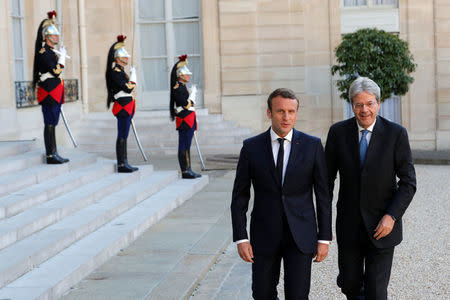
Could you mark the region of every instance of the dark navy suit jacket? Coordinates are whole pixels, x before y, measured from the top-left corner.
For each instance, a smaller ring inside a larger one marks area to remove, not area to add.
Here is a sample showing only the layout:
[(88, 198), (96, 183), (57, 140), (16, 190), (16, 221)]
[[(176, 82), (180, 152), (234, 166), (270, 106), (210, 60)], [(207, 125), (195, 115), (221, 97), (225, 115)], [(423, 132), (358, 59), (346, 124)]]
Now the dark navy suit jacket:
[[(362, 223), (373, 245), (378, 248), (388, 248), (398, 245), (402, 240), (402, 217), (413, 198), (416, 190), (416, 177), (407, 132), (405, 128), (378, 115), (367, 150), (364, 166), (360, 167), (359, 140), (358, 128), (355, 117), (334, 124), (329, 131), (325, 149), (329, 179), (330, 195), (333, 196), (334, 182), (339, 171), (340, 185), (337, 206), (337, 213), (336, 228), (337, 242), (341, 245), (356, 245), (358, 238), (358, 231)], [(387, 213), (397, 219), (391, 233), (378, 241), (373, 238), (374, 230), (381, 219)]]
[[(254, 206), (251, 214), (250, 233), (250, 240), (254, 254), (271, 255), (279, 248), (283, 234), (283, 214), (285, 214), (294, 240), (300, 251), (307, 254), (316, 252), (318, 240), (332, 240), (331, 223), (331, 201), (328, 190), (327, 173), (323, 149), (320, 139), (301, 132), (294, 129), (291, 145), (291, 150), (285, 175), (284, 183), (282, 185), (276, 174), (269, 128), (269, 130), (257, 136), (245, 140), (240, 154), (232, 196), (231, 209), (234, 241), (248, 238), (246, 227), (247, 223), (246, 215), (250, 198), (250, 188), (253, 184), (254, 192)], [(313, 201), (313, 190), (316, 197), (317, 219)]]

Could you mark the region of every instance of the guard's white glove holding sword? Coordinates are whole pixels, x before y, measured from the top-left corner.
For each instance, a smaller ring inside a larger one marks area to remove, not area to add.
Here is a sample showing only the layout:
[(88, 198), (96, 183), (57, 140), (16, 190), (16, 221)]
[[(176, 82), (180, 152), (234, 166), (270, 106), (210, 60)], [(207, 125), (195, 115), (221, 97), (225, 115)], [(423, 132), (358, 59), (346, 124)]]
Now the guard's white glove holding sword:
[(66, 48), (63, 46), (61, 46), (58, 52), (59, 52), (58, 64), (62, 65), (63, 67), (65, 64), (65, 63), (67, 52)]
[(196, 101), (197, 87), (197, 85), (196, 84), (193, 84), (191, 88), (191, 89), (188, 100), (191, 100), (195, 105)]
[(136, 70), (133, 66), (130, 66), (130, 78), (129, 80), (134, 83), (136, 84), (137, 83), (137, 79)]

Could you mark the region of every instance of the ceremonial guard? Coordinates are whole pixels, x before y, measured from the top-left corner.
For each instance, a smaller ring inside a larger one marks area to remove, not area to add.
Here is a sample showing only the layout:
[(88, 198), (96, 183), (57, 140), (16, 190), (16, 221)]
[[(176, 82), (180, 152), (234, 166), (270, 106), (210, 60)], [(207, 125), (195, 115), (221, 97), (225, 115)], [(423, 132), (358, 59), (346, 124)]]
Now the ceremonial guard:
[(127, 155), (127, 140), (132, 119), (135, 112), (135, 101), (131, 94), (136, 84), (136, 70), (130, 65), (130, 76), (127, 75), (124, 68), (128, 63), (130, 56), (124, 47), (126, 36), (119, 35), (116, 42), (109, 49), (105, 74), (107, 90), (107, 107), (109, 108), (111, 103), (114, 102), (112, 112), (117, 119), (118, 129), (116, 144), (117, 170), (120, 173), (127, 173), (136, 171), (139, 169), (128, 164)]
[(69, 160), (60, 156), (57, 151), (55, 133), (55, 128), (58, 123), (61, 110), (61, 106), (64, 102), (64, 83), (62, 77), (62, 72), (64, 68), (66, 55), (66, 49), (61, 46), (58, 52), (54, 47), (59, 44), (59, 32), (55, 25), (56, 11), (48, 12), (48, 18), (43, 20), (40, 24), (37, 34), (35, 46), (35, 51), (33, 73), (33, 89), (37, 86), (37, 101), (41, 105), (45, 127), (44, 128), (44, 139), (46, 151), (46, 160), (47, 164), (60, 164), (68, 162)]
[(190, 149), (191, 144), (194, 133), (197, 127), (195, 108), (195, 101), (197, 90), (195, 86), (193, 86), (190, 92), (186, 86), (192, 74), (187, 67), (187, 55), (182, 55), (172, 69), (171, 74), (170, 110), (171, 121), (176, 120), (176, 127), (179, 137), (178, 158), (183, 178), (191, 179), (201, 177), (201, 175), (193, 172), (191, 168)]

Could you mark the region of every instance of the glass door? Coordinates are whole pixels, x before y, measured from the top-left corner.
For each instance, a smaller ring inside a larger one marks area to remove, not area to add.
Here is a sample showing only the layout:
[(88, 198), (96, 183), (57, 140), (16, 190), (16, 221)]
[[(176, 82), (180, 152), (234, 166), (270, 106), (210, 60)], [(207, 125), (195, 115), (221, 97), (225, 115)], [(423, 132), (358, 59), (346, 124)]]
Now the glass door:
[(138, 58), (140, 64), (139, 95), (137, 102), (140, 108), (154, 110), (168, 110), (169, 100), (169, 94), (170, 72), (173, 65), (181, 54), (188, 54), (189, 69), (193, 72), (191, 82), (197, 84), (199, 89), (196, 107), (201, 107), (203, 103), (202, 95), (203, 75), (201, 56), (201, 43), (200, 6), (199, 0), (137, 0), (136, 10)]

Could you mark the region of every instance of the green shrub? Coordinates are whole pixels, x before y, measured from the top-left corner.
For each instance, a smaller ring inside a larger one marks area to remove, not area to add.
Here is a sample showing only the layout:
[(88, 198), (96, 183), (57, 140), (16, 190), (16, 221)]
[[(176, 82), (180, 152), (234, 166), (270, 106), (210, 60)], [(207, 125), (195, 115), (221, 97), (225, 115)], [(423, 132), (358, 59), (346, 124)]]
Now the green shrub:
[(341, 78), (337, 82), (337, 86), (341, 97), (349, 102), (348, 95), (348, 90), (353, 80), (360, 76), (368, 77), (375, 81), (380, 87), (381, 91), (381, 101), (388, 98), (393, 94), (400, 96), (406, 94), (408, 90), (408, 85), (413, 82), (414, 78), (408, 75), (415, 70), (417, 65), (414, 63), (413, 58), (408, 48), (408, 43), (402, 40), (394, 34), (388, 33), (382, 30), (372, 29), (361, 29), (353, 33), (345, 34), (341, 43), (335, 50), (338, 64), (332, 66), (331, 71), (332, 75), (338, 74)]

